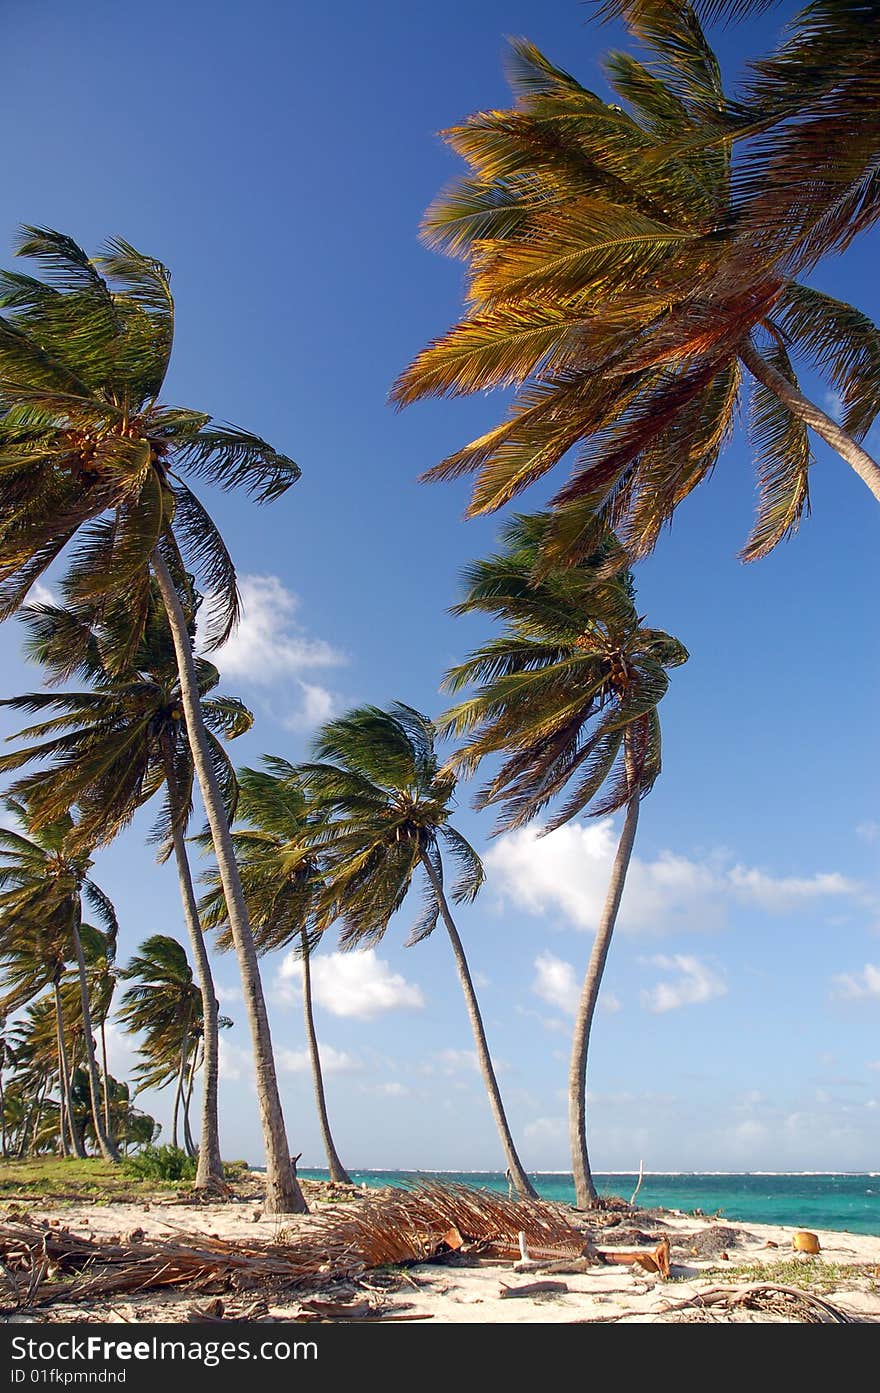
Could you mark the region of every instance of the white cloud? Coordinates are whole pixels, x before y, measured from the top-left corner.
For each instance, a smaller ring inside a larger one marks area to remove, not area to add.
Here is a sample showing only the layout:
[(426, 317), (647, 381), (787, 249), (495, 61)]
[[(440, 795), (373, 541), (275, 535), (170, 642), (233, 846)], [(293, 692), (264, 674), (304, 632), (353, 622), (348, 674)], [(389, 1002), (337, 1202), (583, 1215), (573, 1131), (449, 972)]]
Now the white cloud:
[(652, 965), (664, 971), (675, 971), (679, 975), (670, 980), (661, 981), (641, 994), (642, 1004), (653, 1013), (662, 1013), (688, 1005), (700, 1004), (726, 995), (728, 989), (720, 976), (695, 957), (688, 955), (657, 955), (648, 960)]
[(858, 975), (840, 974), (833, 979), (836, 986), (836, 994), (847, 999), (860, 999), (876, 997), (880, 997), (880, 967), (868, 962)]
[(339, 708), (339, 701), (335, 694), (321, 685), (296, 679), (295, 684), (301, 694), (301, 706), (282, 718), (281, 724), (287, 729), (296, 732), (309, 731), (323, 724), (333, 716)]
[(52, 606), (57, 607), (59, 603), (59, 598), (52, 588), (38, 580), (28, 591), (27, 604)]
[(875, 843), (880, 837), (880, 822), (872, 820), (867, 820), (857, 825), (856, 829), (856, 833), (859, 838), (869, 844)]
[(757, 905), (774, 915), (785, 913), (812, 899), (827, 896), (845, 896), (857, 894), (858, 886), (839, 873), (818, 873), (810, 877), (774, 877), (754, 868), (749, 868), (737, 865), (727, 872), (727, 878), (738, 898)]
[[(319, 1043), (319, 1049), (322, 1072), (326, 1074), (358, 1072), (363, 1069), (363, 1063), (355, 1057), (332, 1046)], [(311, 1061), (307, 1047), (296, 1051), (282, 1047), (277, 1053), (278, 1063), (283, 1071), (296, 1073), (311, 1072)]]
[[(428, 1062), (421, 1067), (421, 1072), (428, 1074), (438, 1073), (449, 1076), (463, 1072), (473, 1072), (478, 1070), (478, 1063), (477, 1056), (474, 1050), (447, 1048), (433, 1054)], [(497, 1072), (501, 1072), (499, 1061), (495, 1058), (494, 1063)]]
[[(619, 923), (624, 931), (655, 933), (719, 927), (732, 901), (755, 905), (774, 915), (785, 913), (819, 898), (858, 895), (859, 886), (838, 873), (818, 873), (809, 877), (777, 877), (757, 868), (726, 865), (722, 851), (700, 861), (662, 850), (653, 860), (632, 857), (622, 900)], [(577, 927), (595, 933), (605, 898), (617, 842), (615, 823), (611, 818), (592, 823), (570, 823), (543, 838), (535, 825), (502, 836), (484, 858), (501, 897), (536, 915), (557, 912)]]
[(564, 1139), (567, 1134), (567, 1125), (564, 1118), (544, 1117), (539, 1117), (526, 1124), (523, 1129), (523, 1134), (529, 1141), (550, 1142)]
[[(311, 963), (312, 991), (314, 1002), (334, 1015), (369, 1020), (388, 1011), (423, 1008), (425, 1001), (421, 988), (390, 968), (389, 964), (372, 949), (359, 952), (317, 955)], [(301, 992), (302, 966), (294, 954), (290, 953), (281, 962), (278, 977), (278, 989), (282, 999), (290, 999)]]
[(281, 678), (299, 675), (305, 670), (338, 666), (346, 662), (345, 656), (325, 641), (308, 637), (295, 619), (301, 600), (275, 575), (247, 575), (241, 578), (242, 617), (237, 627), (226, 643), (210, 655), (224, 675), (243, 678), (256, 685), (269, 685)]
[(411, 1091), (408, 1087), (397, 1081), (389, 1081), (374, 1086), (369, 1090), (382, 1096), (393, 1097), (404, 1097), (409, 1096)]
[(253, 1061), (250, 1051), (225, 1038), (222, 1031), (219, 1036), (218, 1055), (218, 1072), (220, 1080), (233, 1082), (252, 1077), (253, 1073)]
[(566, 1014), (575, 1015), (580, 995), (580, 987), (576, 979), (573, 965), (557, 957), (551, 953), (547, 952), (538, 956), (534, 963), (536, 974), (532, 987), (533, 992), (543, 1000)]

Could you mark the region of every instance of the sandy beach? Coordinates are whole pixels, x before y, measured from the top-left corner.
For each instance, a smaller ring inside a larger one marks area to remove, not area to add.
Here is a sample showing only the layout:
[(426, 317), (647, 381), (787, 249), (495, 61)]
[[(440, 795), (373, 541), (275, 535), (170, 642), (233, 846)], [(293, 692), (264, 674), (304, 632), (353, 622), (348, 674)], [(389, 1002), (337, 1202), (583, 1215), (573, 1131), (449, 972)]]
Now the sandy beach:
[[(334, 1281), (332, 1272), (306, 1289), (275, 1281), (225, 1280), (171, 1288), (154, 1287), (97, 1298), (53, 1299), (35, 1307), (3, 1303), (8, 1322), (169, 1321), (428, 1320), (441, 1323), (782, 1322), (835, 1320), (880, 1321), (880, 1237), (818, 1230), (820, 1253), (814, 1256), (792, 1252), (793, 1228), (668, 1211), (620, 1209), (594, 1218), (559, 1206), (544, 1207), (573, 1227), (569, 1257), (529, 1253), (530, 1262), (486, 1253), (486, 1245), (463, 1243), (458, 1252), (443, 1248), (432, 1262), (382, 1264)], [(162, 1243), (195, 1249), (205, 1242), (218, 1249), (296, 1252), (298, 1244), (319, 1241), (326, 1228), (381, 1202), (375, 1196), (314, 1188), (309, 1216), (282, 1219), (265, 1215), (256, 1182), (223, 1203), (195, 1203), (181, 1196), (99, 1204), (22, 1201), (0, 1210), (0, 1226), (6, 1235), (25, 1224), (71, 1241), (133, 1245), (140, 1251)], [(668, 1240), (669, 1278), (638, 1263), (615, 1262), (613, 1255), (652, 1251)], [(576, 1257), (579, 1245), (593, 1246), (590, 1258)], [(531, 1286), (547, 1287), (521, 1296), (512, 1293)]]

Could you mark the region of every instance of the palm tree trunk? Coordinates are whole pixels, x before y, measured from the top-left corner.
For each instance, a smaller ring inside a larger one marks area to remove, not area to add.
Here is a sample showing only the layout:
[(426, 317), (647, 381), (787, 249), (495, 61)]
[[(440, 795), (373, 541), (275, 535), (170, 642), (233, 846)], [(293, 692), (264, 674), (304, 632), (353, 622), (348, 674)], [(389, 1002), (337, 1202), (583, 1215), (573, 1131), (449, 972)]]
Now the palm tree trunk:
[(323, 1144), (327, 1158), (330, 1179), (338, 1184), (353, 1184), (337, 1153), (331, 1132), (327, 1110), (319, 1050), (315, 1028), (312, 1004), (310, 962), (310, 954), (307, 931), (301, 928), (301, 958), (303, 970), (303, 1000), (306, 1035), (311, 1064), (314, 1092)]
[(764, 359), (750, 340), (745, 340), (738, 348), (739, 357), (751, 373), (766, 389), (772, 393), (797, 417), (816, 432), (847, 463), (851, 466), (876, 498), (880, 501), (880, 465), (828, 415), (812, 403), (775, 368)]
[(219, 786), (211, 763), (201, 707), (192, 649), (184, 611), (165, 562), (158, 548), (152, 553), (152, 566), (161, 593), (174, 644), (189, 743), (208, 820), (241, 977), (243, 993), (252, 1036), (256, 1091), (266, 1153), (266, 1210), (270, 1213), (306, 1213), (308, 1209), (292, 1165), (279, 1093), (268, 1018), (257, 957)]
[(189, 1034), (188, 1029), (183, 1038), (180, 1054), (180, 1062), (174, 1101), (172, 1125), (172, 1144), (175, 1149), (179, 1149), (178, 1129), (180, 1106), (183, 1094), (183, 1089), (186, 1072), (186, 1062)]
[(79, 930), (80, 907), (78, 903), (72, 916), (71, 930), (78, 971), (83, 1025), (83, 1046), (87, 1073), (89, 1077), (91, 1109), (95, 1135), (101, 1155), (108, 1161), (118, 1162), (120, 1158), (118, 1150), (105, 1133), (101, 1113), (99, 1080), (95, 1056), (92, 1020), (88, 992), (88, 977)]
[(108, 1138), (113, 1144), (110, 1110), (109, 1089), (109, 1079), (107, 1061), (106, 1032), (106, 1019), (104, 1015), (100, 1022), (100, 1029), (102, 1056), (103, 1097), (105, 1130)]
[(190, 1121), (190, 1107), (195, 1077), (199, 1061), (200, 1045), (198, 1039), (196, 1045), (188, 1075), (183, 1105), (183, 1128), (185, 1147), (188, 1155), (192, 1158), (196, 1158), (197, 1150), (192, 1135)]
[(602, 979), (632, 853), (639, 815), (640, 790), (635, 786), (626, 805), (624, 824), (618, 844), (603, 908), (582, 989), (576, 1015), (569, 1078), (569, 1124), (576, 1207), (587, 1208), (597, 1200), (597, 1194), (589, 1163), (586, 1133), (586, 1080), (587, 1058), (592, 1024)]
[(219, 1005), (216, 997), (210, 961), (201, 927), (174, 781), (174, 772), (171, 749), (167, 738), (162, 740), (172, 839), (184, 914), (191, 944), (202, 1001), (204, 1054), (202, 1110), (195, 1188), (210, 1188), (213, 1181), (223, 1181), (223, 1168), (219, 1136), (218, 1091), (219, 1067)]
[(423, 853), (421, 859), (435, 893), (452, 948), (476, 1045), (479, 1065), (507, 1162), (508, 1174), (520, 1198), (537, 1198), (537, 1193), (528, 1178), (516, 1151), (505, 1113), (486, 1038), (480, 1010), (462, 943), (451, 915), (441, 882), (428, 856)]
[(2, 1157), (5, 1161), (8, 1157), (6, 1126), (5, 1103), (5, 1098), (3, 1080), (3, 1066), (5, 1062), (5, 1048), (0, 1047), (0, 1138), (2, 1138)]
[(64, 1028), (63, 1007), (59, 981), (56, 974), (54, 981), (54, 993), (57, 1047), (59, 1068), (59, 1086), (61, 1103), (60, 1126), (63, 1154), (68, 1156), (69, 1152), (64, 1136), (65, 1116), (69, 1131), (71, 1147), (77, 1159), (85, 1159), (85, 1151), (80, 1137), (74, 1125), (71, 1090), (72, 1076), (67, 1051)]

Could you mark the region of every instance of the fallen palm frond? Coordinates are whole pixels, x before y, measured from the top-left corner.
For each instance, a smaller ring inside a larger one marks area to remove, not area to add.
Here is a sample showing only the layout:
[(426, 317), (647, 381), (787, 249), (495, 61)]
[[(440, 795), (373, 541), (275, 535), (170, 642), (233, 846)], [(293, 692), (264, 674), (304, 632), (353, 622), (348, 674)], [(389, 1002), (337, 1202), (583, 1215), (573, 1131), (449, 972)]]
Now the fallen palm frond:
[(745, 1287), (712, 1288), (697, 1293), (679, 1302), (665, 1304), (656, 1314), (659, 1318), (687, 1311), (724, 1311), (732, 1313), (739, 1309), (748, 1309), (782, 1317), (789, 1321), (805, 1323), (857, 1323), (860, 1319), (823, 1298), (805, 1290), (773, 1283), (758, 1283)]
[(23, 1309), (59, 1301), (76, 1302), (163, 1287), (182, 1287), (199, 1293), (252, 1289), (258, 1286), (316, 1288), (381, 1266), (424, 1262), (449, 1249), (448, 1237), (457, 1230), (456, 1245), (506, 1259), (519, 1253), (519, 1232), (525, 1232), (531, 1250), (549, 1257), (577, 1256), (585, 1241), (552, 1203), (514, 1201), (463, 1186), (432, 1183), (335, 1208), (333, 1213), (309, 1217), (285, 1241), (227, 1240), (185, 1234), (178, 1239), (148, 1238), (134, 1230), (124, 1242), (109, 1242), (77, 1235), (56, 1226), (21, 1220), (0, 1225), (0, 1310)]

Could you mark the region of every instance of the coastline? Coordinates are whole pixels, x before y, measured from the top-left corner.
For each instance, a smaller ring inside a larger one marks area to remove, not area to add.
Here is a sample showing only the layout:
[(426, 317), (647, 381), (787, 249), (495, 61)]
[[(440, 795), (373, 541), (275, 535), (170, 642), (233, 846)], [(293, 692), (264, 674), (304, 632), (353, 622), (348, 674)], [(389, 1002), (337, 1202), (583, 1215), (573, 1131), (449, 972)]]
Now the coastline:
[[(453, 1323), (660, 1323), (704, 1320), (791, 1322), (820, 1318), (823, 1301), (854, 1321), (880, 1322), (880, 1236), (816, 1229), (821, 1251), (815, 1258), (791, 1252), (795, 1226), (737, 1222), (669, 1210), (622, 1207), (588, 1232), (602, 1252), (645, 1249), (668, 1240), (671, 1265), (669, 1280), (641, 1266), (578, 1259), (549, 1267), (534, 1260), (522, 1272), (515, 1257), (484, 1256), (479, 1250), (444, 1253), (435, 1261), (369, 1266), (355, 1277), (322, 1281), (308, 1290), (251, 1283), (156, 1287), (93, 1299), (53, 1300), (38, 1308), (5, 1311), (7, 1323), (231, 1321), (245, 1319), (287, 1322), (324, 1318)], [(328, 1224), (382, 1205), (382, 1196), (309, 1184), (310, 1216), (277, 1218), (263, 1214), (259, 1175), (252, 1172), (244, 1191), (221, 1203), (202, 1203), (180, 1195), (134, 1202), (84, 1203), (43, 1202), (36, 1196), (7, 1206), (0, 1227), (26, 1223), (71, 1241), (80, 1239), (101, 1245), (174, 1243), (179, 1247), (272, 1251), (280, 1244), (293, 1253)], [(545, 1208), (574, 1226), (573, 1237), (583, 1240), (592, 1217), (556, 1204)], [(551, 1289), (511, 1299), (508, 1289), (548, 1282)]]

